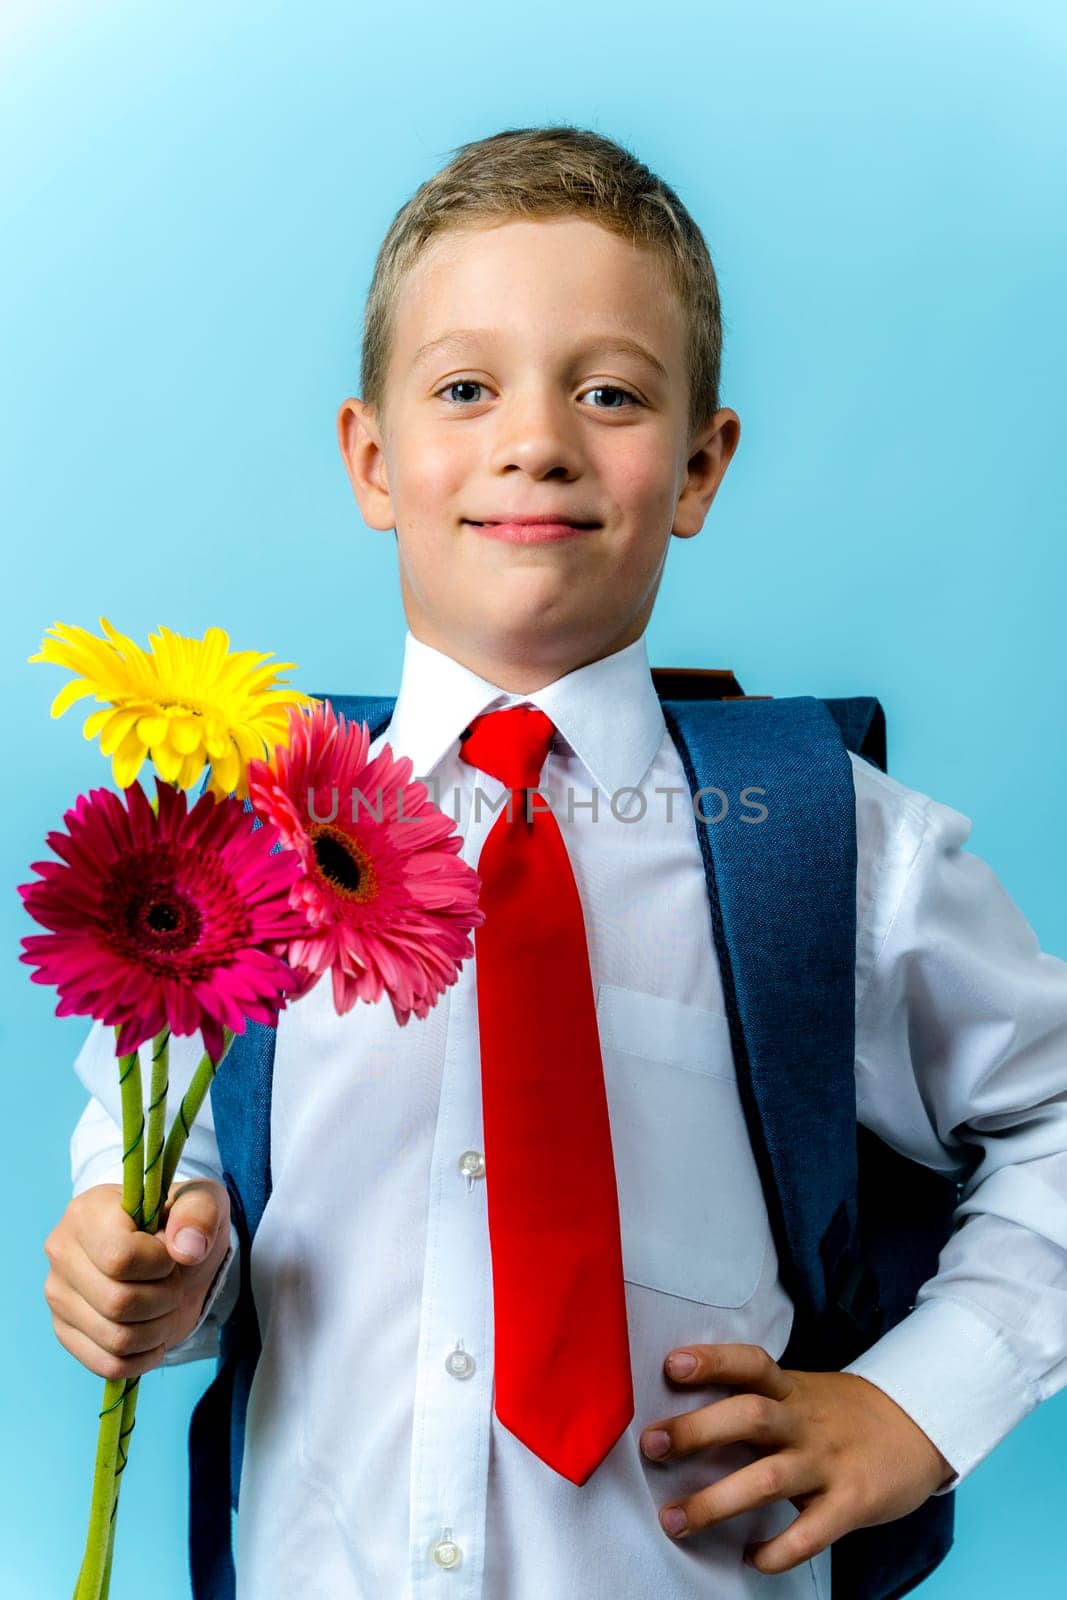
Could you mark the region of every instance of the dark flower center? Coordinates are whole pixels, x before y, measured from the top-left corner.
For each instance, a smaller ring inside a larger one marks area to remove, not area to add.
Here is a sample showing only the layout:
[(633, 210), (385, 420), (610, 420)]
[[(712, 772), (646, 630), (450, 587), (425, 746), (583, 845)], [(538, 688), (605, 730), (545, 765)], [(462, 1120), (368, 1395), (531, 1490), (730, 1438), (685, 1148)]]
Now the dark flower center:
[(163, 886), (149, 884), (142, 893), (131, 895), (126, 907), (126, 926), (131, 937), (141, 946), (158, 953), (173, 952), (195, 943), (200, 934), (203, 921), (197, 906), (171, 884)]
[(248, 911), (224, 859), (209, 848), (192, 857), (169, 841), (158, 841), (149, 847), (128, 849), (112, 863), (101, 884), (98, 911), (100, 928), (112, 951), (156, 978), (173, 977), (186, 982), (208, 981), (219, 963), (229, 960), (233, 951), (248, 939), (252, 925)]
[(376, 876), (372, 859), (356, 840), (337, 827), (328, 823), (311, 826), (313, 851), (318, 869), (331, 888), (346, 898), (366, 902), (374, 897), (376, 890)]
[(163, 709), (175, 710), (190, 716), (200, 717), (204, 715), (202, 708), (183, 701), (167, 700), (163, 699), (158, 702)]
[(177, 908), (171, 904), (163, 903), (151, 906), (146, 914), (146, 920), (150, 928), (159, 932), (171, 931), (178, 927), (180, 920), (180, 914)]
[(334, 838), (327, 834), (315, 840), (315, 853), (317, 862), (322, 872), (340, 886), (352, 892), (358, 889), (363, 874), (360, 865), (346, 849)]

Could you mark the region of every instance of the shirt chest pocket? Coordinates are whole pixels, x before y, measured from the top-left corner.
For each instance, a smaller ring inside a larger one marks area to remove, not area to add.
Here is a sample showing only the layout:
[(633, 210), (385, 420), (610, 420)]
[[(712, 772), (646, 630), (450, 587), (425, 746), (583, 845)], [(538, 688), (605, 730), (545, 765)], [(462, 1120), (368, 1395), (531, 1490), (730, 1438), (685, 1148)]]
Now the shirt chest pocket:
[(719, 1013), (626, 988), (601, 983), (597, 995), (597, 1013), (618, 1189), (624, 1277), (634, 1283), (706, 1304), (735, 1308), (747, 1303), (759, 1283), (770, 1238), (769, 1220), (737, 1086), (727, 1019)]

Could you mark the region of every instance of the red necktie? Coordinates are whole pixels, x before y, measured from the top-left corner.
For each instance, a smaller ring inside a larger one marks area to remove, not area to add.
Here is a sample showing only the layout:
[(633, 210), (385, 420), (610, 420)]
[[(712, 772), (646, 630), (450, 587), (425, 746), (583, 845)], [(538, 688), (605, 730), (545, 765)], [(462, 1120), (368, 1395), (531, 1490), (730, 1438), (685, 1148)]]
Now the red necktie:
[(478, 863), (485, 920), (475, 931), (475, 965), (480, 1039), (487, 1199), (494, 1303), (496, 1416), (540, 1458), (578, 1486), (585, 1483), (634, 1416), (616, 1181), (599, 1037), (581, 903), (559, 826), (543, 800), (533, 798), (528, 819), (526, 790), (536, 788), (555, 725), (539, 708), (519, 706), (478, 716), (462, 739), (460, 758), (503, 782), (512, 791), (484, 842)]

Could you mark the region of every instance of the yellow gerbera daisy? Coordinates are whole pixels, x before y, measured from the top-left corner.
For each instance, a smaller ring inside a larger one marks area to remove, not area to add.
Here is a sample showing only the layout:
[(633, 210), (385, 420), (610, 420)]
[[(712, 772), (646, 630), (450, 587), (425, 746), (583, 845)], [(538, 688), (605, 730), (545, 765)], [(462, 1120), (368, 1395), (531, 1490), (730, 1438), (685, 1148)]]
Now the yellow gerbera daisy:
[(87, 717), (83, 732), (88, 740), (99, 735), (101, 754), (112, 757), (114, 780), (121, 791), (133, 784), (147, 755), (164, 780), (187, 790), (199, 780), (206, 761), (211, 763), (210, 789), (220, 800), (232, 792), (243, 800), (248, 797), (247, 764), (251, 759), (268, 759), (276, 745), (289, 745), (288, 708), (319, 703), (296, 690), (272, 687), (279, 673), (295, 664), (282, 662), (264, 665), (271, 653), (229, 652), (229, 636), (222, 629), (210, 626), (202, 640), (178, 635), (163, 627), (149, 637), (150, 653), (99, 618), (107, 637), (100, 638), (79, 627), (56, 623), (30, 662), (45, 661), (68, 667), (78, 675), (57, 694), (51, 706), (52, 719), (61, 715), (77, 700), (91, 694), (107, 704)]

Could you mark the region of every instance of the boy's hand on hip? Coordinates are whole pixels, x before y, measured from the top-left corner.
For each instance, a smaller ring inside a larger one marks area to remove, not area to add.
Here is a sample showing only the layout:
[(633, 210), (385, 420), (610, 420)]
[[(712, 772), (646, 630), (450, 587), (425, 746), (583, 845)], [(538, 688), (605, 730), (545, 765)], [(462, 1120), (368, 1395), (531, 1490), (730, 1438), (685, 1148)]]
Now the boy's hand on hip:
[[(668, 1376), (687, 1385), (732, 1385), (744, 1391), (648, 1426), (640, 1437), (645, 1455), (650, 1432), (662, 1429), (670, 1441), (665, 1451), (651, 1458), (667, 1463), (706, 1447), (744, 1441), (765, 1450), (762, 1457), (687, 1498), (665, 1502), (659, 1516), (666, 1531), (680, 1536), (785, 1497), (802, 1513), (775, 1538), (749, 1547), (744, 1558), (767, 1575), (785, 1572), (809, 1560), (852, 1529), (892, 1521), (915, 1509), (952, 1476), (954, 1469), (919, 1426), (879, 1388), (856, 1374), (782, 1369), (762, 1347), (746, 1344), (698, 1344), (673, 1351), (664, 1364)], [(665, 1519), (669, 1510), (682, 1510), (687, 1523), (677, 1534)], [(692, 1356), (697, 1361), (692, 1373), (675, 1372), (673, 1357)]]

